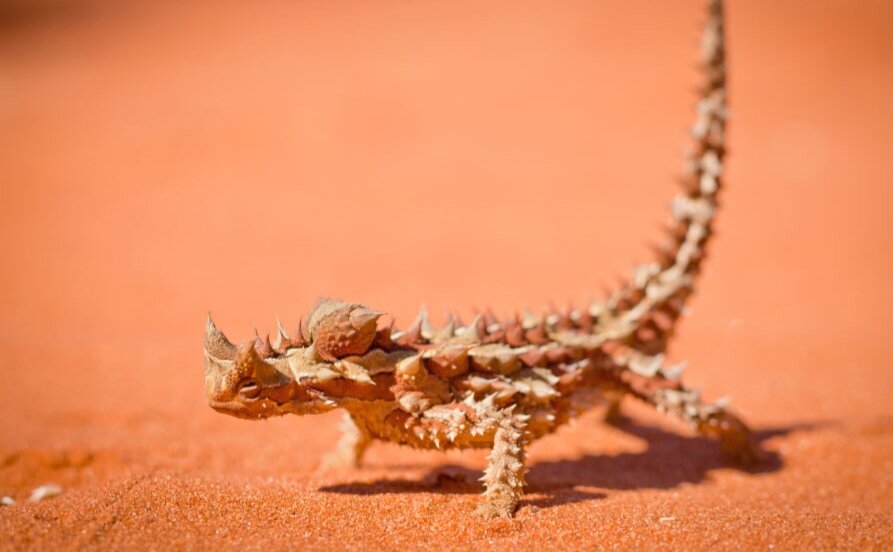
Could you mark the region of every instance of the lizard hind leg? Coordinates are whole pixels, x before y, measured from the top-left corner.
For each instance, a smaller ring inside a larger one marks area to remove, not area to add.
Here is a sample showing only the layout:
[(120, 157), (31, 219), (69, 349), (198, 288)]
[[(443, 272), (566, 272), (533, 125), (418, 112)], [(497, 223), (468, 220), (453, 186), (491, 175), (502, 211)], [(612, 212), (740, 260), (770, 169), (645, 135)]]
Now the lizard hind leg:
[[(744, 422), (728, 410), (723, 402), (709, 403), (702, 400), (699, 391), (685, 386), (680, 382), (664, 367), (660, 356), (651, 357), (635, 352), (614, 359), (620, 369), (620, 378), (623, 382), (622, 387), (624, 391), (654, 406), (657, 410), (675, 415), (688, 423), (699, 433), (718, 440), (724, 454), (731, 460), (742, 465), (752, 465), (757, 463), (759, 459), (758, 450), (754, 443), (750, 430)], [(644, 375), (635, 365), (656, 368), (652, 375)]]
[(658, 391), (651, 396), (650, 400), (659, 410), (675, 414), (690, 424), (698, 433), (718, 440), (725, 456), (736, 463), (748, 466), (756, 464), (758, 460), (757, 448), (754, 444), (750, 430), (742, 420), (727, 410), (723, 403), (708, 403), (701, 401), (699, 390), (681, 387), (677, 389), (665, 389)]
[(372, 439), (370, 434), (363, 423), (347, 412), (341, 422), (341, 436), (333, 450), (323, 457), (318, 470), (320, 472), (341, 469), (354, 468), (358, 466)]
[(513, 407), (503, 411), (503, 415), (499, 418), (494, 436), (493, 448), (488, 458), (488, 464), (482, 480), (485, 484), (483, 500), (474, 512), (481, 517), (488, 519), (499, 517), (512, 517), (517, 509), (525, 484), (525, 428), (529, 416), (512, 413)]

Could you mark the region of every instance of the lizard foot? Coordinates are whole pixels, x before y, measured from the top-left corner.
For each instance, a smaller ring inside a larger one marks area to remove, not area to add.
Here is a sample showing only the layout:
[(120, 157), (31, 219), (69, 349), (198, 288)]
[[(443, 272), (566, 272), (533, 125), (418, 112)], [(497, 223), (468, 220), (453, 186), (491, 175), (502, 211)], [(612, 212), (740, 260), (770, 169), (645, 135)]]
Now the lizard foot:
[(475, 511), (475, 515), (483, 519), (508, 518), (512, 518), (517, 510), (518, 504), (518, 499), (511, 497), (499, 497), (497, 498), (488, 498), (483, 502), (479, 504)]

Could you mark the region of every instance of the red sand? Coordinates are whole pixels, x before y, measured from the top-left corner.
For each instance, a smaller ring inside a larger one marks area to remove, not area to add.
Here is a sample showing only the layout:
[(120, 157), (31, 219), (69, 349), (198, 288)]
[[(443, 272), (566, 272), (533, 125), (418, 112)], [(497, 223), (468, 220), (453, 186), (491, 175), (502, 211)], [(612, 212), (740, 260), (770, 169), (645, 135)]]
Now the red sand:
[[(893, 4), (886, 1), (731, 1), (728, 9), (734, 115), (727, 192), (711, 261), (671, 357), (691, 360), (687, 379), (713, 397), (726, 393), (761, 433), (769, 461), (758, 474), (724, 467), (713, 444), (690, 437), (680, 426), (632, 405), (631, 435), (600, 424), (595, 414), (531, 447), (530, 493), (516, 519), (483, 522), (471, 517), (483, 453), (432, 454), (377, 444), (366, 469), (317, 478), (312, 469), (337, 436), (338, 415), (249, 423), (215, 414), (203, 404), (200, 339), (207, 310), (233, 338), (247, 339), (255, 322), (265, 332), (278, 314), (292, 326), (320, 293), (370, 303), (408, 322), (423, 300), (432, 311), (490, 305), (497, 311), (587, 299), (600, 283), (648, 256), (646, 246), (664, 217), (691, 108), (700, 2), (409, 1), (198, 4), (0, 2), (0, 153), (3, 255), (0, 264), (0, 491), (19, 502), (0, 509), (3, 548), (477, 548), (890, 549), (893, 545), (893, 345), (891, 339), (893, 208)], [(63, 495), (35, 505), (26, 501), (33, 487), (50, 482), (62, 485)]]

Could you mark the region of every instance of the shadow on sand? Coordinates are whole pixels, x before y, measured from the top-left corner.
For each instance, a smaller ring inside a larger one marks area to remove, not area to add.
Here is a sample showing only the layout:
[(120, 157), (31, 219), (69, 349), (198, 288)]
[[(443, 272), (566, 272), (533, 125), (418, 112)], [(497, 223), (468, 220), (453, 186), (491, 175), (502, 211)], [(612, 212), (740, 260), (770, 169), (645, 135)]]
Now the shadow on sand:
[[(768, 439), (802, 429), (812, 429), (811, 424), (769, 429), (755, 432), (753, 437), (760, 451), (760, 462), (754, 467), (742, 468), (725, 461), (716, 442), (702, 436), (682, 436), (656, 427), (643, 425), (625, 417), (614, 424), (618, 429), (643, 439), (649, 444), (645, 451), (612, 455), (586, 455), (578, 459), (539, 462), (532, 466), (527, 477), (527, 495), (545, 495), (544, 498), (525, 498), (521, 506), (549, 507), (562, 504), (605, 498), (605, 493), (589, 489), (622, 490), (647, 489), (670, 489), (686, 483), (693, 484), (708, 480), (711, 469), (730, 468), (753, 474), (774, 473), (782, 468), (782, 460), (776, 452), (764, 450), (761, 444)], [(363, 495), (436, 492), (466, 494), (481, 493), (480, 471), (461, 466), (448, 464), (437, 467), (419, 480), (398, 479), (334, 485), (322, 487), (321, 492)]]

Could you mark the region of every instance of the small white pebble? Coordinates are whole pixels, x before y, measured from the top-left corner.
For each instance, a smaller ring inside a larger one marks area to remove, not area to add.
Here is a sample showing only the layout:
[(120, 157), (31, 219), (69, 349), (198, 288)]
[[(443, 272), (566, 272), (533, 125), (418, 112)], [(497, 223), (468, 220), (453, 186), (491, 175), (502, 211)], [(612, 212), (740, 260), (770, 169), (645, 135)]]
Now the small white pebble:
[(62, 488), (60, 486), (53, 484), (47, 484), (39, 487), (34, 490), (29, 498), (30, 502), (39, 502), (45, 499), (57, 496), (62, 493)]
[(665, 517), (660, 517), (658, 521), (661, 522), (671, 522), (676, 520), (675, 516), (667, 516)]
[(5, 506), (11, 506), (15, 505), (16, 502), (12, 497), (8, 496), (3, 496), (0, 500), (0, 505)]

